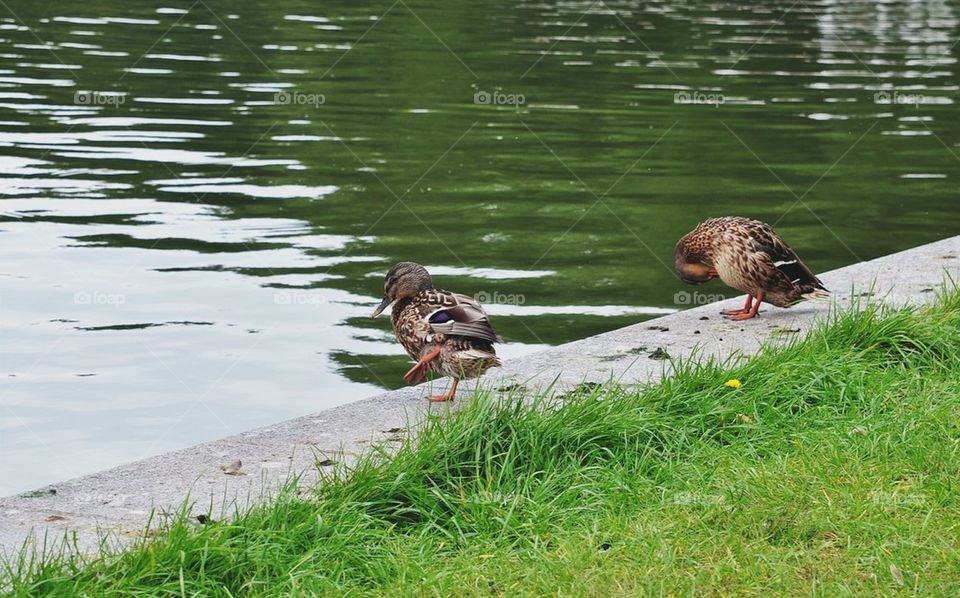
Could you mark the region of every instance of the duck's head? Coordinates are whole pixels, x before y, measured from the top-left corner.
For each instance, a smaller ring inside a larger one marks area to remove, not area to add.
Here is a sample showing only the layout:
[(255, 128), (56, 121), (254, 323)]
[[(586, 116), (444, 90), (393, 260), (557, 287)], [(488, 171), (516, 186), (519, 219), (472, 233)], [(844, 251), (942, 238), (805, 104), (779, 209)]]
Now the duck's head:
[(677, 243), (674, 254), (676, 271), (682, 281), (689, 284), (702, 284), (718, 276), (716, 271), (710, 264), (704, 252), (689, 242), (688, 238), (684, 237)]
[(386, 275), (384, 281), (384, 296), (378, 307), (374, 310), (372, 317), (376, 318), (391, 304), (399, 299), (414, 296), (424, 290), (433, 288), (432, 278), (423, 266), (412, 262), (400, 262), (393, 266)]

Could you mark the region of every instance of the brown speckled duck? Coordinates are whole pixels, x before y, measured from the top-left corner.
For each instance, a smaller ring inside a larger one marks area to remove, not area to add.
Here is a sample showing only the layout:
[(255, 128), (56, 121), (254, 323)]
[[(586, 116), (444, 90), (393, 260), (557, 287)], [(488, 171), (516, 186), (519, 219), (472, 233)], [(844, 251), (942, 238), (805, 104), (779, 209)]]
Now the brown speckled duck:
[(432, 402), (453, 400), (460, 379), (477, 377), (484, 370), (501, 365), (492, 344), (500, 340), (494, 331), (482, 306), (471, 297), (434, 288), (431, 277), (424, 267), (412, 262), (399, 262), (385, 276), (383, 300), (373, 313), (374, 318), (392, 303), (391, 318), (396, 337), (411, 358), (417, 362), (403, 377), (408, 384), (422, 382), (430, 371), (453, 377), (453, 384), (447, 394), (431, 397)]
[(674, 252), (675, 268), (683, 281), (692, 284), (700, 284), (718, 276), (725, 284), (748, 294), (743, 309), (723, 310), (722, 314), (732, 320), (745, 320), (756, 316), (761, 302), (766, 301), (776, 306), (785, 308), (805, 299), (829, 297), (829, 292), (789, 246), (764, 222), (736, 216), (708, 219), (678, 241)]

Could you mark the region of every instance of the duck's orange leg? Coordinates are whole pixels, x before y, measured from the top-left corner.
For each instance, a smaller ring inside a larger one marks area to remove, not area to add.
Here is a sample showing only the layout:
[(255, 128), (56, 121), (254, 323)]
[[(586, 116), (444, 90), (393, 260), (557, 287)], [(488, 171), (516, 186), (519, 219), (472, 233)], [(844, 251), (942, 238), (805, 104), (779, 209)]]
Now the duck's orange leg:
[(439, 356), (442, 348), (439, 345), (430, 352), (422, 356), (420, 360), (403, 376), (403, 380), (408, 383), (416, 383), (421, 381), (425, 378), (431, 361)]
[(729, 320), (736, 321), (750, 319), (756, 316), (758, 312), (761, 303), (763, 299), (763, 293), (759, 293), (756, 298), (756, 301), (752, 308), (747, 312), (741, 314), (729, 316), (728, 317)]
[(454, 378), (451, 387), (449, 391), (446, 395), (439, 395), (431, 397), (431, 402), (439, 402), (450, 401), (454, 399), (459, 380), (458, 378)]
[(746, 313), (750, 312), (753, 299), (752, 295), (748, 294), (746, 300), (744, 307), (740, 309), (725, 309), (720, 312), (723, 315), (737, 315)]

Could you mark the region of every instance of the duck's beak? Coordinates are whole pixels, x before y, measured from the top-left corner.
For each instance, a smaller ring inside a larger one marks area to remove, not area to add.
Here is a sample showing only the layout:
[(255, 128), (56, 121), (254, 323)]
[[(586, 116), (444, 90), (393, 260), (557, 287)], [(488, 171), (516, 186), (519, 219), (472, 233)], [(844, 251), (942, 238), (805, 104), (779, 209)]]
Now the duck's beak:
[(390, 305), (391, 301), (386, 297), (384, 297), (378, 307), (374, 311), (371, 318), (376, 318)]
[(693, 262), (689, 263), (682, 263), (677, 265), (677, 271), (680, 279), (687, 284), (696, 285), (705, 283), (719, 276), (715, 268), (707, 263), (701, 262)]

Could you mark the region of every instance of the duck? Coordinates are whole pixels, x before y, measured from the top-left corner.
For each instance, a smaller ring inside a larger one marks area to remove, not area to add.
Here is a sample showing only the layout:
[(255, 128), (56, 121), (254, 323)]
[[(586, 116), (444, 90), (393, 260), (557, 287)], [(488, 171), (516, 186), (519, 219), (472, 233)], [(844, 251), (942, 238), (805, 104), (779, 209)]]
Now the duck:
[(787, 308), (803, 300), (828, 298), (830, 293), (823, 284), (800, 259), (792, 248), (767, 224), (761, 221), (739, 216), (729, 216), (707, 219), (677, 242), (674, 253), (675, 267), (681, 280), (690, 284), (700, 284), (719, 277), (726, 285), (748, 294), (743, 308), (724, 310), (720, 313), (728, 319), (738, 321), (756, 317), (761, 303), (765, 301), (778, 307)]
[(475, 378), (488, 369), (502, 366), (493, 345), (502, 341), (494, 330), (482, 305), (469, 296), (435, 288), (431, 277), (425, 267), (413, 262), (399, 262), (388, 271), (384, 280), (384, 297), (373, 313), (373, 318), (378, 317), (386, 308), (391, 306), (391, 319), (396, 338), (415, 364), (402, 378), (409, 384), (421, 383), (432, 372), (451, 377), (453, 381), (448, 393), (431, 397), (434, 402), (453, 400), (460, 380)]

